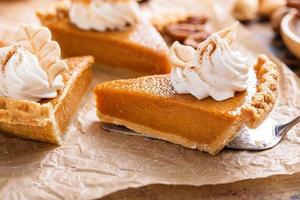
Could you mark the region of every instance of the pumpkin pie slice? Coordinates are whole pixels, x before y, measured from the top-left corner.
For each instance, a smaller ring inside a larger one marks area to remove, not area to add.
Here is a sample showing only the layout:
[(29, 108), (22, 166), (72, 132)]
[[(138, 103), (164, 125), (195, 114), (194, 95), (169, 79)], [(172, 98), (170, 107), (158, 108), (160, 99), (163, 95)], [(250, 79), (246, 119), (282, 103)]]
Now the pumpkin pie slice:
[[(170, 72), (170, 66), (167, 54), (168, 48), (162, 37), (151, 24), (141, 17), (137, 21), (137, 22), (121, 30), (111, 29), (99, 31), (93, 29), (89, 30), (83, 30), (71, 22), (69, 14), (70, 6), (61, 4), (48, 11), (38, 12), (37, 14), (42, 24), (48, 27), (51, 31), (54, 38), (60, 45), (64, 56), (73, 56), (92, 55), (95, 59), (96, 63), (110, 67), (113, 67), (127, 69), (144, 74), (164, 74)], [(79, 3), (75, 1), (74, 3)]]
[(64, 134), (68, 129), (70, 121), (76, 112), (82, 97), (90, 84), (92, 76), (92, 69), (93, 57), (75, 57), (66, 59), (65, 60), (68, 66), (68, 70), (63, 73), (65, 85), (63, 89), (59, 92), (57, 97), (52, 99), (43, 99), (39, 102), (35, 102), (4, 97), (0, 97), (0, 131), (5, 133), (14, 135), (26, 139), (56, 144), (62, 144)]
[(119, 80), (100, 84), (95, 89), (96, 103), (99, 117), (102, 122), (121, 125), (147, 136), (161, 139), (195, 149), (206, 151), (212, 155), (216, 154), (237, 135), (243, 126), (255, 128), (266, 118), (271, 111), (276, 101), (277, 93), (277, 82), (278, 76), (277, 67), (266, 55), (260, 55), (254, 66), (249, 66), (247, 59), (239, 52), (232, 49), (230, 45), (234, 42), (236, 32), (239, 24), (235, 24), (214, 34), (200, 44), (197, 49), (175, 42), (170, 49), (170, 61), (172, 65), (171, 75), (161, 75), (149, 76), (128, 80)]
[(276, 101), (276, 94), (277, 74), (276, 65), (265, 56), (261, 55), (258, 59), (257, 63), (254, 67), (255, 71), (253, 78), (258, 81), (248, 87), (246, 91), (236, 93), (234, 97), (223, 101), (217, 101), (209, 97), (202, 100), (199, 100), (193, 96), (188, 94), (178, 94), (172, 85), (169, 75), (160, 75), (150, 76), (127, 80), (119, 80), (100, 84), (95, 88), (95, 92), (98, 114), (101, 122), (124, 126), (130, 129), (147, 136), (164, 140), (190, 148), (208, 152), (213, 155), (217, 154), (227, 144), (239, 133), (240, 129), (244, 126), (255, 128), (266, 118), (272, 109)]
[(62, 139), (68, 128), (73, 115), (75, 114), (83, 96), (92, 79), (92, 65), (94, 61), (93, 57), (89, 56), (68, 58), (64, 60), (60, 59), (60, 50), (58, 44), (51, 40), (51, 35), (49, 30), (44, 27), (35, 27), (28, 25), (24, 25), (13, 35), (14, 41), (5, 41), (0, 48), (0, 65), (2, 69), (0, 77), (0, 131), (26, 139), (51, 143), (56, 144), (62, 144)]

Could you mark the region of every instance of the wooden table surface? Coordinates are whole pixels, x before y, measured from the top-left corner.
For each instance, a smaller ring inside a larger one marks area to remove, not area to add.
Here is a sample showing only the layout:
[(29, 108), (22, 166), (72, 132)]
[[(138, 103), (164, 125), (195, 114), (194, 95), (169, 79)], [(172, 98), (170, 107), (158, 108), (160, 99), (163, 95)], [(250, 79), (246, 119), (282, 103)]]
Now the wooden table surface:
[(300, 200), (300, 173), (289, 176), (276, 176), (266, 179), (259, 179), (236, 182), (234, 183), (214, 186), (210, 185), (198, 187), (186, 186), (176, 186), (156, 185), (152, 185), (136, 189), (129, 189), (117, 192), (101, 199), (102, 200), (123, 200), (127, 199), (134, 200), (163, 200), (167, 199), (178, 200), (196, 200), (200, 199), (215, 200), (223, 199), (238, 200), (264, 200), (275, 199)]
[[(118, 200), (129, 199), (134, 200), (141, 199), (145, 200), (184, 199), (188, 200), (205, 199), (259, 199), (281, 199), (300, 200), (300, 173), (287, 176), (276, 176), (264, 179), (248, 180), (227, 184), (212, 186), (214, 185), (208, 185), (199, 187), (187, 186), (151, 185), (136, 189), (129, 189), (117, 192), (103, 198), (105, 200)], [(267, 48), (275, 55), (284, 62), (294, 71), (300, 76), (300, 61), (298, 60), (290, 54), (283, 44), (280, 38), (275, 36), (268, 23), (266, 22), (257, 22), (246, 25), (254, 34), (257, 40), (259, 40), (263, 46)], [(5, 11), (0, 9), (0, 15)], [(11, 2), (6, 0), (6, 4)]]

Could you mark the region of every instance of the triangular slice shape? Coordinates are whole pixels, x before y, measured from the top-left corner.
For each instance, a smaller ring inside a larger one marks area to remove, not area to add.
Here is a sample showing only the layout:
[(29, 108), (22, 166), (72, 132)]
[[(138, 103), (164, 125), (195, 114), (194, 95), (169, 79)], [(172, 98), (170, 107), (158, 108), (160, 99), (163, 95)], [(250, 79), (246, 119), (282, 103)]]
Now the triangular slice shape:
[(68, 129), (71, 119), (75, 114), (80, 103), (92, 79), (92, 65), (94, 61), (92, 57), (87, 56), (85, 57), (77, 57), (65, 59), (68, 66), (68, 68), (63, 74), (65, 85), (63, 89), (59, 91), (57, 97), (52, 99), (43, 99), (39, 102), (36, 102), (24, 100), (14, 99), (6, 97), (0, 97), (0, 131), (5, 133), (32, 140), (39, 141), (61, 145), (63, 141), (63, 138)]
[(261, 55), (254, 67), (253, 74), (255, 80), (246, 91), (237, 93), (233, 98), (220, 102), (210, 98), (199, 100), (190, 95), (177, 94), (171, 84), (169, 75), (162, 75), (148, 76), (134, 79), (113, 81), (100, 84), (95, 88), (95, 92), (98, 115), (102, 122), (121, 125), (147, 136), (161, 139), (190, 148), (206, 151), (213, 155), (218, 153), (222, 149), (237, 135), (243, 126), (256, 127), (262, 122), (271, 111), (276, 101), (277, 79), (278, 79), (276, 65), (265, 56)]
[(137, 24), (130, 27), (123, 31), (105, 31), (107, 32), (89, 31), (81, 30), (71, 23), (68, 16), (68, 8), (66, 7), (60, 6), (50, 11), (40, 11), (37, 14), (42, 24), (46, 26), (51, 30), (53, 37), (60, 45), (64, 56), (68, 57), (73, 56), (92, 55), (95, 59), (96, 63), (110, 67), (124, 68), (133, 71), (144, 74), (162, 74), (170, 72), (170, 64), (168, 58), (168, 48), (162, 37), (150, 23), (142, 19)]

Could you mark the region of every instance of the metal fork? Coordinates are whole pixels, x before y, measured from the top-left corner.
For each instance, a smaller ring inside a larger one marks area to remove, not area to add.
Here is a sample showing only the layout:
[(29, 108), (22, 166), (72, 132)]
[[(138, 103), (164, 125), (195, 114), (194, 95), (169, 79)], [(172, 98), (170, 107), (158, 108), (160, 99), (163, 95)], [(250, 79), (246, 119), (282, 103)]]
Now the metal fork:
[(262, 124), (258, 127), (259, 128), (253, 129), (245, 128), (241, 130), (240, 134), (231, 141), (227, 146), (228, 148), (244, 150), (256, 150), (256, 151), (269, 149), (272, 148), (278, 144), (290, 129), (300, 122), (300, 116), (299, 116), (289, 122), (284, 124), (280, 124), (276, 121), (271, 118), (269, 118)]
[[(239, 135), (232, 140), (226, 147), (231, 149), (248, 150), (252, 150), (259, 151), (269, 149), (277, 145), (282, 139), (290, 129), (300, 122), (300, 116), (299, 116), (289, 122), (284, 124), (280, 124), (276, 121), (271, 118), (269, 118), (262, 123), (257, 129), (244, 128), (240, 131)], [(102, 123), (102, 126), (105, 130), (115, 132), (131, 135), (149, 137), (143, 134), (137, 133), (125, 127), (109, 124)]]

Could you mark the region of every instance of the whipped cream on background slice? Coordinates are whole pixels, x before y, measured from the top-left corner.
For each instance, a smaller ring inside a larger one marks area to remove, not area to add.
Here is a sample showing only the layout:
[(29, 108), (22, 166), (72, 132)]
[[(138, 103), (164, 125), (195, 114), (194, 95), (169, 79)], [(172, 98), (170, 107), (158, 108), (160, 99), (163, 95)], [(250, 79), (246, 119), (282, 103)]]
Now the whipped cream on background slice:
[(123, 30), (128, 25), (132, 25), (137, 23), (140, 11), (137, 2), (133, 0), (91, 0), (88, 2), (84, 1), (80, 1), (72, 2), (69, 11), (69, 15), (70, 21), (74, 24), (79, 28), (85, 30), (96, 30), (101, 32), (109, 30)]
[(61, 89), (64, 86), (62, 76), (58, 76), (50, 86), (47, 75), (43, 69), (41, 68), (38, 60), (36, 56), (31, 53), (23, 47), (18, 45), (16, 46), (12, 46), (0, 48), (1, 67), (0, 80), (0, 87), (1, 85), (0, 95), (18, 99), (36, 101), (36, 102), (43, 98), (53, 98), (57, 96), (57, 90)]
[(4, 96), (13, 98), (33, 101), (37, 102), (44, 98), (55, 98), (57, 95), (57, 91), (64, 87), (64, 82), (61, 73), (67, 69), (65, 61), (61, 60), (60, 55), (61, 53), (59, 45), (55, 42), (51, 40), (51, 33), (46, 27), (37, 27), (29, 25), (22, 25), (14, 34), (9, 46), (0, 48), (0, 96)]
[(217, 101), (222, 101), (234, 97), (235, 92), (240, 92), (247, 89), (247, 83), (249, 76), (249, 69), (247, 65), (247, 58), (242, 56), (239, 51), (234, 51), (229, 47), (232, 40), (232, 33), (228, 32), (222, 39), (219, 33), (214, 34), (200, 44), (197, 50), (195, 50), (191, 47), (182, 45), (176, 42), (172, 45), (170, 53), (170, 59), (173, 66), (171, 74), (171, 82), (176, 91), (181, 94), (191, 94), (200, 100), (210, 96)]

